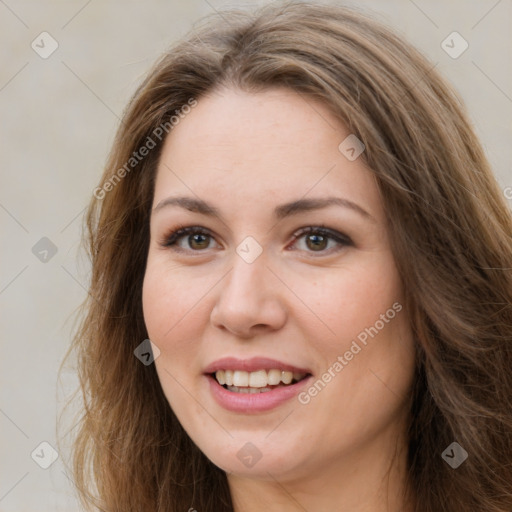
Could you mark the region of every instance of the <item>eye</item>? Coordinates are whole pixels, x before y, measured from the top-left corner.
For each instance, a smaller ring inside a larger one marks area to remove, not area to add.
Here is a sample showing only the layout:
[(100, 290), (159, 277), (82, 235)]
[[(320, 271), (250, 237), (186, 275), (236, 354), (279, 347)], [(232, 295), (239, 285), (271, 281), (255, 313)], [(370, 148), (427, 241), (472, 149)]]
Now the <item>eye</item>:
[(164, 247), (171, 247), (176, 250), (181, 251), (191, 250), (196, 252), (210, 248), (210, 242), (214, 240), (212, 235), (205, 229), (198, 226), (191, 226), (189, 227), (180, 227), (166, 236), (160, 241), (160, 245)]
[(301, 230), (294, 235), (295, 245), (297, 241), (301, 241), (304, 243), (299, 243), (299, 250), (303, 250), (307, 252), (326, 253), (331, 253), (333, 249), (338, 250), (345, 246), (349, 246), (353, 245), (352, 240), (347, 236), (337, 231), (320, 226), (311, 226)]
[[(353, 245), (352, 240), (347, 236), (337, 231), (321, 226), (311, 226), (302, 229), (293, 235), (294, 238), (293, 245), (299, 245), (299, 250), (310, 252), (328, 254), (344, 247)], [(161, 247), (169, 247), (177, 251), (187, 251), (200, 252), (204, 250), (212, 248), (211, 242), (214, 242), (214, 237), (207, 229), (197, 226), (184, 227), (180, 226), (164, 237), (160, 242)]]

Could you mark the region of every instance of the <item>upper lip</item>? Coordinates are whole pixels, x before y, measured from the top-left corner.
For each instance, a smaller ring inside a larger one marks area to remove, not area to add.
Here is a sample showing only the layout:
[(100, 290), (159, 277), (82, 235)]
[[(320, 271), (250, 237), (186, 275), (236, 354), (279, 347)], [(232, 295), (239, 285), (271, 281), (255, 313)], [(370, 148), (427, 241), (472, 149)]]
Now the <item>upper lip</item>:
[(308, 369), (302, 368), (273, 359), (261, 357), (255, 357), (248, 359), (240, 359), (233, 357), (226, 357), (216, 360), (207, 366), (204, 371), (205, 374), (209, 374), (214, 373), (219, 370), (238, 370), (250, 372), (266, 369), (277, 369), (299, 373), (303, 373), (307, 374), (311, 373)]

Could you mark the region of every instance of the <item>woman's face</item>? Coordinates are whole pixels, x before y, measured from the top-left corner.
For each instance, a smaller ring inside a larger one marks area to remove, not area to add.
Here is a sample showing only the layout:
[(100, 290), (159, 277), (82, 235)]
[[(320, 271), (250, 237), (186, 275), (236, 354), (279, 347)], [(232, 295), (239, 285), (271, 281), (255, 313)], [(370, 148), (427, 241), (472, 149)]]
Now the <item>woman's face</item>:
[[(403, 432), (407, 395), (413, 380), (414, 350), (399, 277), (389, 245), (384, 212), (376, 182), (356, 153), (361, 149), (343, 126), (323, 104), (284, 88), (251, 94), (225, 88), (200, 99), (196, 107), (175, 126), (165, 142), (157, 173), (151, 222), (151, 238), (143, 290), (144, 315), (149, 337), (161, 352), (154, 363), (166, 398), (187, 433), (210, 460), (233, 476), (284, 480), (321, 474), (324, 469), (350, 464), (353, 471), (385, 458)], [(190, 231), (174, 233), (184, 226)]]

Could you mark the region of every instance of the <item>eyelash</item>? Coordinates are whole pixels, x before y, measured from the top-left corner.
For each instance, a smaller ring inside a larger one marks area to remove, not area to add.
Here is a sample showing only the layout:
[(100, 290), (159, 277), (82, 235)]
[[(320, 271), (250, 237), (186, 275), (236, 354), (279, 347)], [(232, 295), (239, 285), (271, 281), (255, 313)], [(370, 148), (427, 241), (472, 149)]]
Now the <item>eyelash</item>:
[[(195, 252), (200, 253), (208, 249), (199, 250), (187, 249), (180, 248), (176, 245), (179, 240), (187, 235), (200, 234), (214, 238), (210, 231), (199, 226), (177, 226), (179, 227), (169, 233), (159, 242), (162, 247), (171, 249), (178, 252)], [(310, 226), (297, 231), (293, 236), (293, 242), (295, 242), (305, 235), (314, 234), (324, 236), (336, 242), (341, 246), (352, 246), (353, 242), (349, 237), (339, 232), (320, 225), (321, 226)], [(326, 250), (318, 251), (320, 255), (330, 254), (334, 251), (330, 250)], [(306, 251), (313, 254), (317, 251)], [(341, 248), (336, 249), (340, 250)]]

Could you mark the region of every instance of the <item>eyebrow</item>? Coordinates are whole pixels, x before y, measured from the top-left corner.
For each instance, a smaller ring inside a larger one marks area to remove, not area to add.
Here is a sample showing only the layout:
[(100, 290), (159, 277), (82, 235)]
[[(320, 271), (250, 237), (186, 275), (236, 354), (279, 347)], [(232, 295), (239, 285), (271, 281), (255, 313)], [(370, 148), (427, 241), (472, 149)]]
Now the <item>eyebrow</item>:
[[(334, 205), (349, 209), (357, 213), (364, 218), (375, 222), (375, 219), (365, 210), (357, 204), (347, 199), (338, 197), (326, 197), (324, 198), (304, 198), (286, 203), (278, 206), (274, 210), (274, 215), (276, 219), (280, 220), (290, 216), (302, 213), (322, 209)], [(153, 213), (170, 206), (177, 206), (192, 212), (214, 217), (222, 220), (222, 216), (218, 208), (200, 199), (191, 197), (182, 196), (178, 197), (171, 197), (164, 199), (153, 209)]]

